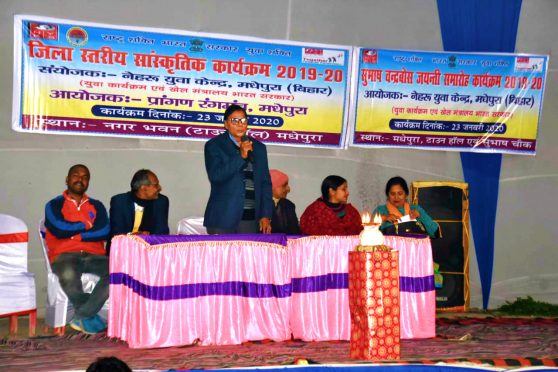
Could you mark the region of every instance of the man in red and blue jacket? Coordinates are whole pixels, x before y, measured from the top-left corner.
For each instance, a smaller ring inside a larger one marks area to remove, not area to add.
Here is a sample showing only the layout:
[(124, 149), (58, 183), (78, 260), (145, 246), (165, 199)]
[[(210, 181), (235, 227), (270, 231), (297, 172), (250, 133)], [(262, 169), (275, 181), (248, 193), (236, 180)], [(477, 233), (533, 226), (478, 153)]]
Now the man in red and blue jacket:
[[(45, 240), (48, 247), (48, 253), (53, 272), (58, 276), (61, 286), (75, 309), (75, 317), (71, 324), (73, 328), (88, 333), (96, 333), (106, 329), (106, 324), (97, 314), (108, 298), (109, 290), (109, 279), (108, 258), (105, 251), (105, 243), (110, 231), (110, 226), (106, 210), (101, 202), (88, 197), (86, 193), (90, 178), (90, 172), (86, 166), (79, 164), (71, 167), (66, 178), (67, 190), (61, 195), (48, 202), (45, 208), (45, 221), (46, 233)], [(83, 293), (81, 278), (83, 273), (91, 273), (97, 275), (100, 279), (92, 293)]]

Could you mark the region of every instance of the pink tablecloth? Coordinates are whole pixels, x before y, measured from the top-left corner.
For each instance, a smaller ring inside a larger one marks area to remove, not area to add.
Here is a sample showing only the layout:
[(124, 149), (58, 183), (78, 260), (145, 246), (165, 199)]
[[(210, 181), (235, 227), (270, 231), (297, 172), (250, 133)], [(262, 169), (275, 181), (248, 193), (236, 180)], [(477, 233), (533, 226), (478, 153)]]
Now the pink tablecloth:
[[(288, 241), (288, 247), (292, 265), (293, 285), (291, 319), (291, 329), (294, 337), (307, 341), (350, 340), (350, 317), (348, 301), (348, 252), (358, 244), (358, 237), (344, 236), (313, 236)], [(386, 244), (400, 252), (400, 273), (401, 339), (426, 338), (435, 337), (435, 293), (431, 244), (429, 238), (418, 238), (386, 236)]]
[[(144, 348), (186, 345), (197, 341), (201, 344), (237, 344), (250, 340), (270, 339), (275, 341), (288, 340), (292, 336), (305, 340), (348, 340), (350, 323), (347, 295), (348, 280), (347, 253), (358, 241), (358, 237), (307, 237), (280, 242), (276, 237), (264, 238), (260, 235), (256, 237), (245, 236), (221, 241), (211, 237), (154, 237), (120, 236), (113, 239), (110, 263), (111, 278), (108, 335), (124, 340), (133, 348)], [(403, 338), (434, 337), (435, 302), (430, 239), (387, 237), (387, 244), (399, 249), (401, 258), (401, 326)]]

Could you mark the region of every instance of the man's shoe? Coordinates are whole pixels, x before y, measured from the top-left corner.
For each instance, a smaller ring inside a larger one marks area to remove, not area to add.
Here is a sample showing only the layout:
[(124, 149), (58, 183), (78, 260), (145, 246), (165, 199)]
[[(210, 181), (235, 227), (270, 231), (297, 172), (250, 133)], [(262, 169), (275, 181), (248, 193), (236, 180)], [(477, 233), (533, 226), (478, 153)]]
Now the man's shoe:
[(70, 323), (71, 328), (72, 328), (78, 331), (83, 332), (83, 326), (81, 320), (77, 319), (74, 318)]
[(98, 315), (95, 315), (95, 316), (81, 320), (84, 327), (82, 332), (90, 334), (95, 334), (103, 331), (106, 329), (106, 325)]
[(71, 327), (86, 334), (96, 334), (105, 330), (106, 329), (106, 325), (102, 319), (97, 315), (90, 318), (80, 319), (74, 319), (70, 324)]
[(95, 329), (99, 329), (98, 333), (107, 329), (107, 323), (97, 314), (93, 317), (89, 319), (93, 319), (92, 320), (91, 322), (95, 325)]

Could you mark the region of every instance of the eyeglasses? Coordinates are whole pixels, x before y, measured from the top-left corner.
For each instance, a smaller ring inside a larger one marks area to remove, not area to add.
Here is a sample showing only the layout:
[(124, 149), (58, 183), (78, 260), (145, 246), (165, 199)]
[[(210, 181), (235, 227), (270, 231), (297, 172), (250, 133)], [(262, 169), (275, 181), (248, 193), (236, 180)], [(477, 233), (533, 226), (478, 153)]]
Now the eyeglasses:
[(244, 118), (229, 118), (230, 123), (236, 126), (245, 125), (247, 124), (248, 120), (245, 116)]

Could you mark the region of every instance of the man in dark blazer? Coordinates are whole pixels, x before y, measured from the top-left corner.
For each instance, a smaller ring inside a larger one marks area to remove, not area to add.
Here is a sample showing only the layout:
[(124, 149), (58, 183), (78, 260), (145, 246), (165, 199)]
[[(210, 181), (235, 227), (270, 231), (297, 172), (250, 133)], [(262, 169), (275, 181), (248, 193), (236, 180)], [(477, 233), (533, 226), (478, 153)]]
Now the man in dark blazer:
[(277, 169), (271, 169), (270, 173), (272, 184), (272, 194), (274, 205), (272, 220), (272, 233), (283, 233), (291, 235), (299, 235), (301, 234), (297, 217), (295, 204), (287, 198), (287, 194), (291, 191), (287, 174)]
[(111, 238), (116, 235), (129, 233), (136, 234), (161, 234), (165, 235), (169, 234), (168, 218), (169, 204), (169, 198), (159, 193), (162, 189), (159, 183), (157, 176), (151, 171), (147, 169), (141, 169), (134, 174), (131, 183), (131, 191), (113, 196), (110, 202), (110, 213)]
[(271, 219), (273, 207), (270, 176), (269, 172), (266, 145), (246, 135), (248, 120), (245, 109), (237, 105), (231, 105), (224, 113), (224, 126), (228, 131), (206, 142), (204, 150), (206, 171), (211, 185), (211, 190), (204, 217), (204, 224), (209, 234), (246, 233), (271, 233)]

